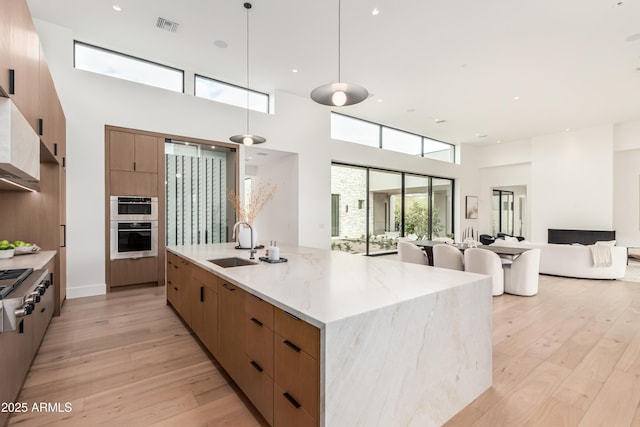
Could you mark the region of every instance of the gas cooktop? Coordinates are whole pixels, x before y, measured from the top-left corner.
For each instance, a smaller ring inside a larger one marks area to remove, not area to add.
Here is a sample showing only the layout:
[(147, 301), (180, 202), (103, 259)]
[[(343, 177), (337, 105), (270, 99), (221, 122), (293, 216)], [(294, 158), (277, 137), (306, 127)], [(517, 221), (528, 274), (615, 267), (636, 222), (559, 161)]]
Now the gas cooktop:
[(33, 269), (29, 268), (25, 269), (0, 270), (0, 301), (6, 297), (23, 281), (33, 272)]

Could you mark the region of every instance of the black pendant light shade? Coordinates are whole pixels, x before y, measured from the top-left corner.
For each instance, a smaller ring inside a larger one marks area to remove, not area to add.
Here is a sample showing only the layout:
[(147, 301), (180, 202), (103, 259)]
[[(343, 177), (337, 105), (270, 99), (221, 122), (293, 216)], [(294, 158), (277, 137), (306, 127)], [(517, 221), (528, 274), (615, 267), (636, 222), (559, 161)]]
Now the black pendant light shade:
[(246, 88), (247, 97), (246, 110), (246, 134), (235, 135), (230, 137), (230, 141), (248, 146), (265, 143), (266, 139), (263, 137), (251, 134), (249, 128), (249, 95), (250, 97), (249, 83), (249, 11), (252, 7), (252, 3), (246, 2), (242, 5), (246, 10), (247, 14), (246, 33), (247, 33), (246, 40), (247, 47), (246, 48), (246, 77), (247, 81)]

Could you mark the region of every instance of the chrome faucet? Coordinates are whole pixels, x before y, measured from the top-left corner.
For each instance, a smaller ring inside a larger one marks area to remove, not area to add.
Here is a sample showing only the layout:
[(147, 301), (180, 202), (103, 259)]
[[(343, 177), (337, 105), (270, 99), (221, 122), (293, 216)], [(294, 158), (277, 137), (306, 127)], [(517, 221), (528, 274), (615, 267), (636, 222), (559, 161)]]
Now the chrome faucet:
[(232, 239), (234, 239), (235, 241), (236, 235), (236, 230), (237, 226), (243, 224), (243, 225), (247, 225), (250, 229), (250, 255), (249, 259), (255, 259), (253, 254), (257, 253), (256, 249), (254, 248), (253, 237), (253, 229), (251, 225), (247, 222), (243, 221), (239, 221), (234, 224), (232, 232)]

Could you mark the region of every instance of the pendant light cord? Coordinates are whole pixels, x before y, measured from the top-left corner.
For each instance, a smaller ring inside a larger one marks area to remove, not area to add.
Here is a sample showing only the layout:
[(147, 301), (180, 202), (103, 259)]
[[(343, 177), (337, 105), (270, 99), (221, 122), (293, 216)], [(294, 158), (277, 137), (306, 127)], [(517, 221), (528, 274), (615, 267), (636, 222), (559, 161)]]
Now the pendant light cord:
[(338, 79), (337, 83), (341, 82), (341, 77), (340, 73), (341, 67), (341, 0), (338, 0)]
[(249, 101), (250, 97), (249, 86), (249, 11), (251, 7), (251, 3), (245, 3), (245, 7), (247, 11), (246, 22), (246, 77), (247, 83), (246, 88), (247, 92), (246, 111), (247, 130), (247, 134), (250, 134), (249, 129)]

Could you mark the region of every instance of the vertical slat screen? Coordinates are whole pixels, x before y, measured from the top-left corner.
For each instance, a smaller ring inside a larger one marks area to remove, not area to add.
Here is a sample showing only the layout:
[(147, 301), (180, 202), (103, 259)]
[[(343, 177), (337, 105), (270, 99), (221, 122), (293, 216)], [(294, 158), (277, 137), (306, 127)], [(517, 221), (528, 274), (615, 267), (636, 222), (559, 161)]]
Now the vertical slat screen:
[(194, 144), (187, 145), (167, 142), (166, 159), (166, 227), (167, 246), (176, 245), (226, 242), (226, 211), (227, 207), (226, 192), (227, 161), (225, 153), (201, 148)]

